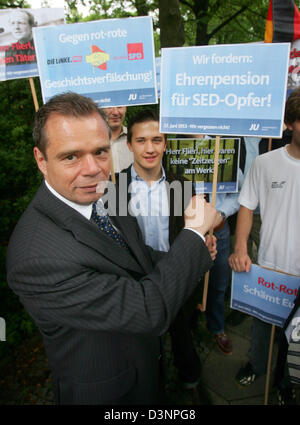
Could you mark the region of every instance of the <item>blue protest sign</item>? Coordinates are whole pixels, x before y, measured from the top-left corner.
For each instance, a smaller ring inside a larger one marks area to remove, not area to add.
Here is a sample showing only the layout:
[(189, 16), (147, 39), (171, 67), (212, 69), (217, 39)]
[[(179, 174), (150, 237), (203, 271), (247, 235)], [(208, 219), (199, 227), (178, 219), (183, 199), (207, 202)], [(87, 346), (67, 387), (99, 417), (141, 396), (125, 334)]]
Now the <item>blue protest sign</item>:
[(73, 91), (91, 98), (101, 107), (107, 107), (157, 103), (156, 86), (156, 77), (153, 36), (152, 21), (150, 17), (138, 17), (136, 18), (110, 19), (76, 24), (72, 24), (49, 28), (38, 28), (34, 30), (34, 38), (36, 47), (38, 64), (42, 90), (43, 100), (45, 102), (54, 95), (68, 91)]
[(240, 273), (232, 272), (231, 308), (236, 309), (243, 312), (258, 318), (268, 323), (282, 327), (294, 304), (294, 300), (300, 285), (300, 277), (293, 276), (269, 270), (253, 264), (249, 273), (244, 272)]
[(190, 134), (230, 135), (242, 136), (281, 137), (286, 93), (288, 64), (290, 43), (278, 43), (252, 44), (223, 45), (171, 48), (162, 49), (161, 64), (161, 105), (160, 130), (165, 133)]

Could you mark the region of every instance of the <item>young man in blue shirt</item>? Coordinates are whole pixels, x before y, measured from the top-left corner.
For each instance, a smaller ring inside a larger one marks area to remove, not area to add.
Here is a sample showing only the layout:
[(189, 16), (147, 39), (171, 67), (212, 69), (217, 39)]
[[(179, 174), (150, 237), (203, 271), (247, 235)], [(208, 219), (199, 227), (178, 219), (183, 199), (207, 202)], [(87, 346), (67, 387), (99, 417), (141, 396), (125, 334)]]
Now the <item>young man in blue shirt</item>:
[[(162, 160), (167, 144), (166, 135), (159, 132), (159, 119), (157, 114), (154, 110), (148, 109), (141, 111), (129, 120), (127, 128), (128, 147), (134, 156), (134, 164), (122, 171), (117, 178), (117, 184), (122, 185), (121, 179), (125, 179), (130, 197), (128, 204), (129, 213), (135, 216), (141, 230), (145, 244), (159, 251), (167, 251), (179, 232), (184, 226), (184, 219), (183, 212), (188, 202), (194, 193), (191, 182), (177, 181), (174, 175), (165, 171), (162, 165)], [(194, 347), (191, 331), (191, 319), (193, 310), (197, 303), (197, 299), (192, 295), (179, 312), (176, 318), (169, 329), (174, 357), (174, 363), (178, 371), (179, 378), (185, 389), (192, 389), (196, 387), (199, 381), (201, 365), (200, 360)], [(215, 239), (206, 238), (206, 242), (210, 247), (211, 255), (215, 257), (216, 251)]]

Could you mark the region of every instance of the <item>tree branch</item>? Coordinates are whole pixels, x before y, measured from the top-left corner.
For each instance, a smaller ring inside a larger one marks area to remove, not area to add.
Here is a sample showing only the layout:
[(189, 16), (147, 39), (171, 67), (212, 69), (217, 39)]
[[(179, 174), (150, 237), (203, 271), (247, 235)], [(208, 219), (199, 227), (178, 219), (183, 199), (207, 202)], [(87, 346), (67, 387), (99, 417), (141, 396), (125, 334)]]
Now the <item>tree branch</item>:
[(189, 1), (183, 0), (179, 0), (179, 3), (186, 5), (188, 7), (193, 11), (193, 5), (188, 2)]
[(228, 18), (212, 31), (209, 35), (210, 39), (212, 37), (225, 26), (231, 21), (237, 17), (239, 15), (249, 8), (248, 4), (247, 6), (243, 6), (240, 10), (235, 13), (235, 14)]

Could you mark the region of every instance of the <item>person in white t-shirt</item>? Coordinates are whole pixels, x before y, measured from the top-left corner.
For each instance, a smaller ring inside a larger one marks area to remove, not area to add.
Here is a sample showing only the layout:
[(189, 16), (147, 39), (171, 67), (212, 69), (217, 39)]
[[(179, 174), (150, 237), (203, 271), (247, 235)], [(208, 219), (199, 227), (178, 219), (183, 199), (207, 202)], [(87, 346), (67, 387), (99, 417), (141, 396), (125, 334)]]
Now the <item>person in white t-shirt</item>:
[[(229, 263), (232, 269), (237, 272), (249, 272), (251, 267), (251, 260), (247, 251), (247, 242), (252, 225), (254, 209), (259, 206), (262, 223), (260, 234), (260, 243), (258, 253), (258, 264), (275, 270), (300, 276), (300, 222), (299, 218), (300, 204), (300, 88), (293, 91), (286, 103), (285, 122), (287, 128), (293, 132), (291, 143), (274, 151), (258, 156), (252, 164), (250, 169), (246, 176), (239, 198), (240, 208), (238, 215), (236, 231), (236, 238), (234, 252), (229, 259)], [(249, 362), (239, 372), (236, 379), (241, 385), (249, 385), (260, 375), (266, 373), (268, 348), (268, 338), (265, 338), (271, 326), (261, 321), (261, 331), (253, 338), (253, 333), (249, 357)]]

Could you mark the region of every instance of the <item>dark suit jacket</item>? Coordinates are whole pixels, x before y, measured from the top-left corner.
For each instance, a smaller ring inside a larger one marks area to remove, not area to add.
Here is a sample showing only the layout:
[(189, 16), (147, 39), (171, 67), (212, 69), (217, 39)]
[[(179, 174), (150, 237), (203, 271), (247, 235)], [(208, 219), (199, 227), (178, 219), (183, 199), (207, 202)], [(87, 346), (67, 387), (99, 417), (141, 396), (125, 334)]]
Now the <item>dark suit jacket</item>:
[(131, 217), (112, 217), (113, 222), (124, 236), (130, 248), (130, 252), (120, 247), (108, 236), (99, 230), (96, 225), (55, 197), (43, 183), (17, 225), (10, 240), (7, 255), (7, 276), (8, 284), (18, 296), (42, 333), (54, 383), (54, 390), (57, 403), (66, 404), (155, 403), (158, 389), (159, 357), (160, 353), (159, 336), (165, 332), (180, 307), (196, 286), (201, 275), (213, 265), (204, 242), (191, 231), (183, 230), (167, 254), (154, 266), (153, 262), (154, 252), (144, 245), (135, 219)]

